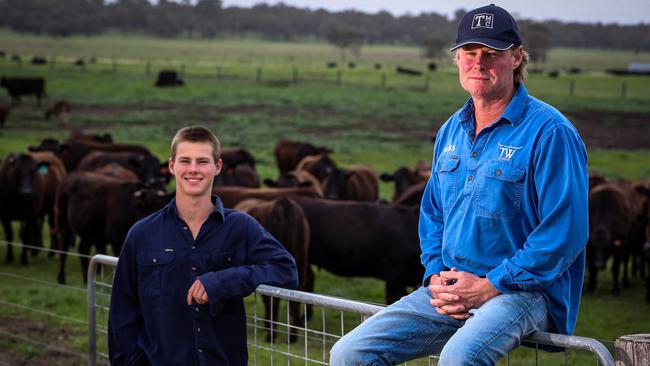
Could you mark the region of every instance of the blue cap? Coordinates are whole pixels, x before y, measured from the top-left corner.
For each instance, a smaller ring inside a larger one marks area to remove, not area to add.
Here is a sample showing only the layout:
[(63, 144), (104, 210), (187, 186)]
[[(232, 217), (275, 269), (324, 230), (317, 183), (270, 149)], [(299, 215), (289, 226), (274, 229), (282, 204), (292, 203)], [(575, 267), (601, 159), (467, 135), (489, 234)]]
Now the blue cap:
[(522, 41), (516, 21), (506, 10), (493, 4), (469, 11), (464, 17), (459, 24), (457, 38), (454, 46), (449, 50), (451, 51), (468, 44), (480, 44), (496, 50), (506, 50), (516, 45), (521, 45)]

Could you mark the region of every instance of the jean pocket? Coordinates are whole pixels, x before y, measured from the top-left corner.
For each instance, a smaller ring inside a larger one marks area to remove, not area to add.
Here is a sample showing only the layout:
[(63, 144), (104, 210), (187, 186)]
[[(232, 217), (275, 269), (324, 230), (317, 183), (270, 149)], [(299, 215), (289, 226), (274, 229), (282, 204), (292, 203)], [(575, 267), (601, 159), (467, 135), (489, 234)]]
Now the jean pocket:
[(481, 171), (479, 175), (479, 193), (477, 199), (477, 215), (485, 217), (506, 220), (512, 219), (520, 210), (523, 191), (523, 183), (526, 170), (522, 167), (510, 165), (502, 162), (490, 162)]
[(440, 190), (440, 195), (442, 203), (443, 211), (447, 211), (456, 199), (458, 194), (458, 190), (457, 186), (458, 180), (458, 169), (460, 162), (460, 157), (456, 155), (451, 156), (440, 160), (436, 166), (435, 171), (439, 182)]
[(139, 283), (141, 286), (141, 292), (144, 297), (150, 297), (159, 296), (163, 287), (162, 283), (162, 279), (164, 271), (169, 269), (175, 258), (175, 252), (153, 252), (151, 253), (143, 253), (137, 256), (139, 279)]

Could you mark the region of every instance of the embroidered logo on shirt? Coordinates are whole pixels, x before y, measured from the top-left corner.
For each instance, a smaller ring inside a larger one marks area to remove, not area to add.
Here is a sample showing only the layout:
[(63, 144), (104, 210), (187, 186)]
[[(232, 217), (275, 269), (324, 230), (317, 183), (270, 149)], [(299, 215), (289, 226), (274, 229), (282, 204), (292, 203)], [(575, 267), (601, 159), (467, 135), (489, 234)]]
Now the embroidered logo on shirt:
[(449, 144), (451, 145), (447, 145), (444, 149), (444, 153), (447, 153), (455, 151), (455, 145), (453, 144)]
[(500, 143), (498, 143), (499, 149), (500, 149), (500, 153), (498, 159), (500, 160), (504, 160), (508, 161), (511, 159), (515, 152), (523, 148), (523, 146), (509, 146), (503, 145)]

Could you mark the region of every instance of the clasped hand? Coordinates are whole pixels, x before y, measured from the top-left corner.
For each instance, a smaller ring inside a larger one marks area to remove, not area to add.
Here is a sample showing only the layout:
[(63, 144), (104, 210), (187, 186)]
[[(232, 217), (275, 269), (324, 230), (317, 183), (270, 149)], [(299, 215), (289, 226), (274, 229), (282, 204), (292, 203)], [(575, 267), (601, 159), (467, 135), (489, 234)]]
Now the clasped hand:
[(193, 299), (197, 304), (204, 304), (208, 302), (208, 296), (206, 291), (204, 287), (198, 278), (197, 278), (192, 285), (188, 291), (187, 296), (187, 305), (191, 305)]
[(446, 315), (458, 320), (464, 320), (470, 317), (469, 310), (477, 308), (490, 299), (501, 293), (485, 278), (480, 277), (468, 272), (457, 271), (454, 267), (449, 271), (443, 271), (436, 275), (431, 275), (428, 288), (430, 292), (431, 296), (430, 302), (439, 314)]

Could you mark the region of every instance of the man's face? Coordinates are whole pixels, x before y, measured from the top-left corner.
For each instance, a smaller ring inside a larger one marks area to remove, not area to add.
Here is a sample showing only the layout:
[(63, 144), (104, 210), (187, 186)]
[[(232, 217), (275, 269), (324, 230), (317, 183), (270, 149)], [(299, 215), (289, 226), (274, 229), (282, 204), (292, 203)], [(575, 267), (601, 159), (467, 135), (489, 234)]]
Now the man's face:
[(169, 160), (169, 166), (170, 170), (176, 179), (176, 186), (177, 192), (189, 196), (194, 196), (211, 195), (213, 181), (215, 176), (219, 174), (221, 169), (222, 163), (221, 159), (215, 162), (213, 155), (213, 147), (208, 143), (203, 143), (189, 142), (185, 141), (177, 144), (175, 160)]
[(522, 58), (522, 48), (518, 47), (513, 50), (499, 51), (477, 44), (472, 44), (461, 47), (457, 50), (455, 58), (456, 63), (459, 70), (459, 78), (462, 87), (475, 99), (495, 100), (507, 97), (514, 84), (514, 80), (513, 71), (520, 65)]

